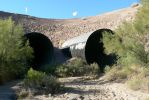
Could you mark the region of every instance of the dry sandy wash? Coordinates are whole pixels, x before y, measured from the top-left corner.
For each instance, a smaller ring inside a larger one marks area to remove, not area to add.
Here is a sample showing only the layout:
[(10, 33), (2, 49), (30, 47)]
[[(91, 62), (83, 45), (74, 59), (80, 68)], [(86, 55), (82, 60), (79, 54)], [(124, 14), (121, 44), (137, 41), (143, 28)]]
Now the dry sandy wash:
[[(135, 91), (131, 90), (123, 83), (113, 82), (109, 82), (105, 81), (104, 77), (102, 77), (98, 79), (91, 79), (87, 77), (70, 77), (68, 78), (61, 78), (60, 81), (63, 82), (65, 87), (68, 87), (72, 89), (70, 89), (64, 93), (60, 94), (57, 94), (53, 96), (49, 95), (41, 95), (35, 96), (29, 99), (29, 98), (24, 100), (146, 100), (146, 98), (149, 98), (149, 93), (145, 93), (140, 91)], [(13, 82), (5, 84), (7, 85), (0, 86), (0, 100), (15, 100), (15, 94), (14, 90), (16, 90), (20, 88), (20, 81), (15, 81)]]
[(105, 81), (103, 77), (102, 77), (98, 79), (91, 80), (87, 80), (87, 78), (79, 77), (72, 77), (68, 78), (63, 78), (59, 80), (64, 83), (66, 87), (70, 87), (73, 89), (66, 92), (66, 93), (53, 96), (47, 96), (41, 95), (43, 96), (38, 96), (34, 97), (34, 99), (45, 100), (146, 100), (144, 99), (149, 98), (149, 93), (144, 93), (140, 91), (134, 91), (129, 89), (125, 84), (121, 83), (113, 82), (109, 82)]

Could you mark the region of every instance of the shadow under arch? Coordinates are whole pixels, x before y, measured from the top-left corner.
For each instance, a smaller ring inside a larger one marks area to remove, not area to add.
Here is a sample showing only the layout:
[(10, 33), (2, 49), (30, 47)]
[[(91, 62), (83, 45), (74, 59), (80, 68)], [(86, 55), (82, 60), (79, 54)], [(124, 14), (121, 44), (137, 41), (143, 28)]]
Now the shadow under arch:
[(53, 45), (49, 38), (43, 34), (35, 32), (33, 32), (29, 33), (25, 34), (25, 35), (29, 41), (30, 46), (32, 47), (34, 52), (33, 55), (34, 56), (33, 60), (32, 60), (30, 65), (35, 69), (42, 69), (42, 67), (44, 67), (46, 65), (50, 64), (52, 62), (54, 49)]
[(111, 64), (115, 63), (116, 55), (113, 54), (109, 55), (105, 54), (104, 51), (105, 47), (104, 49), (104, 45), (102, 41), (103, 37), (103, 34), (106, 32), (110, 34), (114, 34), (114, 32), (112, 30), (108, 29), (100, 29), (96, 31), (91, 34), (87, 40), (85, 48), (85, 57), (88, 64), (97, 63), (99, 65), (101, 72), (104, 72), (104, 69), (106, 65), (113, 65)]

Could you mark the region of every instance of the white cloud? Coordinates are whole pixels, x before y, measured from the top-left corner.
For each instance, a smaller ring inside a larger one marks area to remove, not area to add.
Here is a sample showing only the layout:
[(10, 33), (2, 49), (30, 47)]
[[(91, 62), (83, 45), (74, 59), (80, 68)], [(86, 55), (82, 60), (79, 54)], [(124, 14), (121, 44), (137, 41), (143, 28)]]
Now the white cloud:
[(25, 11), (26, 15), (28, 12), (28, 8), (26, 6)]
[(74, 17), (78, 15), (78, 12), (76, 11), (75, 10), (72, 14)]

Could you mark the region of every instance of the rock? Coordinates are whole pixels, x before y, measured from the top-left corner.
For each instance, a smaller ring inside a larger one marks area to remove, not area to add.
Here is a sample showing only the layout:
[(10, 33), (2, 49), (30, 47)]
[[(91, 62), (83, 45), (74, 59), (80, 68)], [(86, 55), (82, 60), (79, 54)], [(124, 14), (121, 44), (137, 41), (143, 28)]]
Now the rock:
[(51, 94), (48, 94), (49, 97), (51, 97)]
[[(78, 97), (81, 99), (79, 100), (84, 100), (84, 97), (82, 96)], [(86, 100), (86, 99), (85, 98), (85, 100)]]
[(115, 97), (116, 96), (115, 92), (112, 91), (113, 96)]
[[(79, 100), (81, 96), (78, 94), (69, 94), (68, 96), (68, 100)], [(82, 98), (81, 100), (83, 100)]]
[(130, 6), (133, 8), (138, 7), (140, 5), (138, 3), (134, 3)]

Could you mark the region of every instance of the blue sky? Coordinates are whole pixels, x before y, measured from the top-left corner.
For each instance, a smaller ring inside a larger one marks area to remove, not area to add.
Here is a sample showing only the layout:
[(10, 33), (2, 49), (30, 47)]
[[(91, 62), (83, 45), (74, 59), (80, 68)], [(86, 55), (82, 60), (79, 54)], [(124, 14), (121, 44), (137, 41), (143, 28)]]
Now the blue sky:
[(92, 16), (107, 12), (118, 9), (128, 7), (133, 3), (139, 2), (139, 0), (0, 0), (0, 11), (4, 11), (16, 13), (25, 14), (38, 17), (47, 18), (56, 18), (60, 19), (71, 18), (77, 18), (81, 17)]

